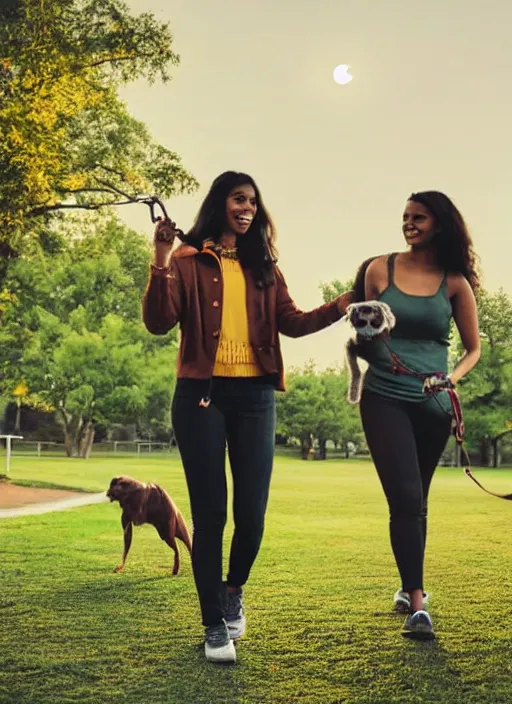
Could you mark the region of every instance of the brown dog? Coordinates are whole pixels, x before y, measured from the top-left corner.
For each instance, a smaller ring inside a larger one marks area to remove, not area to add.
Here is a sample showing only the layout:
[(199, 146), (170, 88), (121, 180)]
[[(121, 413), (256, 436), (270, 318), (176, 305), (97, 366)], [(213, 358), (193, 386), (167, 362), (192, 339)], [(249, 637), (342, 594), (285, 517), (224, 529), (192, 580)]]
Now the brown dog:
[(124, 534), (124, 550), (121, 564), (113, 572), (120, 572), (124, 567), (132, 540), (132, 525), (141, 525), (147, 523), (155, 527), (161, 539), (166, 542), (174, 552), (174, 562), (172, 574), (177, 575), (179, 571), (180, 559), (176, 538), (180, 539), (191, 554), (191, 541), (188, 529), (183, 517), (170, 497), (160, 486), (152, 483), (144, 483), (130, 477), (122, 475), (112, 479), (108, 490), (106, 494), (110, 501), (118, 501), (122, 509), (121, 521)]

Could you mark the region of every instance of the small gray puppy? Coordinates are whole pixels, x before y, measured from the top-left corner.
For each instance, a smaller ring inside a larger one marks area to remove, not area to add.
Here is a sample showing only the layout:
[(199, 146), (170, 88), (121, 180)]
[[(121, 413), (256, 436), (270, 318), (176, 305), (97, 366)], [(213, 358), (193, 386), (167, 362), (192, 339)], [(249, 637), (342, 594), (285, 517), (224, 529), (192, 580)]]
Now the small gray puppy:
[(385, 335), (389, 335), (396, 323), (395, 317), (390, 307), (384, 302), (372, 300), (348, 305), (346, 316), (347, 320), (355, 333), (346, 344), (346, 357), (349, 374), (349, 386), (347, 398), (350, 404), (357, 404), (360, 400), (363, 381), (363, 376), (358, 361), (358, 356), (368, 362), (371, 358), (372, 347), (375, 340)]

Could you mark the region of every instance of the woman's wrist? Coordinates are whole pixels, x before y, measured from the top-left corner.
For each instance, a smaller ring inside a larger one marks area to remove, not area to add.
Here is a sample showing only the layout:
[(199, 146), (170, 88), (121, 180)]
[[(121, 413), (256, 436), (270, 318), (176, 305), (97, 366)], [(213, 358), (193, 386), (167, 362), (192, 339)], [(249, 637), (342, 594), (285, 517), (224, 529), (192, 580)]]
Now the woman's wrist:
[(162, 248), (156, 247), (154, 251), (152, 265), (157, 269), (164, 270), (168, 269), (170, 265), (171, 253), (171, 248), (166, 248), (163, 250)]

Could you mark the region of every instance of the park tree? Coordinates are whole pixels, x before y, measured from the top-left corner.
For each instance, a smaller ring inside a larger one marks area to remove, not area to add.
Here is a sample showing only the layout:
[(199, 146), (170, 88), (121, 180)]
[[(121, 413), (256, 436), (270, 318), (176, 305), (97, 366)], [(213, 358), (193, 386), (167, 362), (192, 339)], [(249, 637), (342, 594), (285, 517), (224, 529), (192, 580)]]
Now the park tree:
[(5, 272), (5, 262), (26, 250), (28, 237), (38, 238), (42, 225), (51, 217), (75, 209), (96, 209), (112, 203), (127, 202), (142, 192), (158, 193), (163, 197), (194, 190), (198, 183), (185, 169), (177, 153), (153, 141), (145, 126), (130, 115), (116, 92), (122, 84), (137, 79), (169, 81), (171, 68), (179, 63), (179, 56), (172, 51), (172, 36), (168, 25), (157, 21), (149, 12), (134, 17), (122, 0), (4, 0), (0, 7), (0, 225), (1, 279)]
[(319, 424), (316, 431), (319, 441), (319, 455), (321, 459), (326, 459), (326, 441), (330, 440), (338, 447), (343, 449), (347, 458), (349, 457), (351, 443), (359, 449), (366, 446), (358, 407), (348, 403), (347, 399), (349, 382), (348, 373), (345, 368), (337, 366), (326, 370), (320, 374), (323, 390), (323, 407), (329, 410), (330, 421), (326, 429), (321, 414), (319, 418)]
[(338, 279), (336, 279), (330, 282), (323, 282), (319, 285), (324, 303), (330, 302), (342, 294), (353, 289), (354, 278), (344, 282)]
[(350, 405), (346, 399), (348, 384), (346, 371), (340, 368), (333, 368), (323, 371), (317, 371), (314, 362), (309, 361), (303, 369), (293, 368), (287, 372), (287, 393), (278, 396), (277, 411), (278, 425), (277, 432), (286, 437), (300, 440), (301, 458), (307, 459), (313, 447), (314, 441), (318, 443), (317, 459), (327, 459), (327, 442), (331, 441), (337, 446), (347, 450), (349, 441), (360, 446), (363, 442), (362, 430), (357, 409)]
[(321, 411), (322, 390), (320, 380), (315, 371), (314, 361), (309, 361), (302, 370), (298, 368), (291, 368), (287, 373), (287, 392), (277, 396), (277, 433), (285, 437), (299, 440), (302, 459), (307, 459), (313, 445), (315, 419)]
[(21, 386), (27, 388), (22, 401), (28, 405), (45, 404), (45, 408), (54, 410), (64, 429), (67, 453), (71, 456), (88, 457), (98, 424), (109, 427), (116, 423), (136, 423), (147, 435), (169, 424), (170, 395), (173, 383), (176, 351), (175, 333), (161, 337), (149, 336), (141, 321), (141, 299), (147, 279), (149, 245), (146, 238), (131, 231), (112, 220), (107, 220), (100, 226), (97, 222), (77, 239), (67, 238), (65, 248), (57, 255), (21, 258), (10, 265), (8, 284), (13, 297), (2, 315), (2, 334), (14, 341), (12, 348), (0, 353), (3, 367), (9, 371), (3, 378), (3, 390), (12, 394)]
[[(468, 446), (471, 451), (479, 453), (481, 466), (499, 466), (500, 462), (499, 441), (511, 431), (510, 422), (512, 418), (512, 298), (503, 289), (496, 292), (482, 290), (477, 297), (482, 345), (482, 354), (479, 363), (459, 384), (461, 399), (464, 411)], [(457, 337), (456, 350), (457, 357), (463, 353), (460, 341)]]

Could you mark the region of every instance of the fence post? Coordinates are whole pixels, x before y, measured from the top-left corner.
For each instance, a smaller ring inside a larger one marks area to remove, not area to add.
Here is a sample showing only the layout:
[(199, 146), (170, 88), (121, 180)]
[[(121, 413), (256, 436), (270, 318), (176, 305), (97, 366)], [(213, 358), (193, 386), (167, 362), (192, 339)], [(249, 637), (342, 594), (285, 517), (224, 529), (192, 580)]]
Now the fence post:
[(23, 436), (7, 435), (0, 435), (0, 438), (6, 439), (6, 474), (8, 473), (10, 468), (11, 450), (11, 441), (14, 437), (14, 439), (23, 439)]

